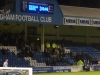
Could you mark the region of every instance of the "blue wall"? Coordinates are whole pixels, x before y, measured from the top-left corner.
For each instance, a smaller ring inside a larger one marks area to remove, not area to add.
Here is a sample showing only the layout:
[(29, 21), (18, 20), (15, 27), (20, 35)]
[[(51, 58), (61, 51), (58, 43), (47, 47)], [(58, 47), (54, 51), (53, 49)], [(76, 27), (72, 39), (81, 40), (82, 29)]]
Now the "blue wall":
[[(8, 18), (2, 18), (0, 14), (0, 21), (2, 21), (5, 22), (6, 21), (6, 22), (30, 22), (30, 23), (39, 23), (39, 24), (53, 24), (54, 25), (56, 24), (56, 25), (62, 25), (63, 24), (63, 15), (61, 10), (56, 0), (28, 0), (28, 1), (34, 1), (34, 2), (45, 2), (45, 3), (51, 3), (51, 4), (54, 4), (54, 14), (37, 14), (37, 13), (35, 14), (35, 13), (23, 13), (23, 12), (20, 12), (20, 5), (22, 0), (16, 0), (16, 13), (11, 13), (7, 16)], [(18, 19), (16, 20), (16, 19), (14, 19), (15, 17), (20, 15), (20, 16), (26, 15), (30, 17), (33, 16), (34, 17), (34, 21), (33, 20), (20, 20), (20, 19)], [(41, 22), (40, 19), (42, 17), (44, 20), (43, 20), (44, 22)], [(11, 16), (13, 16), (13, 18), (11, 18)], [(10, 18), (9, 18), (9, 15), (10, 15)], [(13, 16), (14, 14), (15, 16)], [(52, 18), (52, 20), (50, 20)], [(26, 0), (23, 0), (26, 1)], [(17, 15), (16, 15), (17, 14)]]

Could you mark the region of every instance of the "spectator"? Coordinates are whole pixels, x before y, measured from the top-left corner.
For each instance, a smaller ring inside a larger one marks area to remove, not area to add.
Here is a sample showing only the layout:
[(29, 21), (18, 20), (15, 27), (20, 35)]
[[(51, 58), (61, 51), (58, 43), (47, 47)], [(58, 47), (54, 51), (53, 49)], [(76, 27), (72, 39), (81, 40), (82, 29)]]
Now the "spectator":
[(24, 41), (23, 37), (21, 37), (23, 36), (19, 37), (18, 42), (19, 45), (21, 45)]
[(11, 46), (15, 46), (15, 39), (13, 35), (10, 37), (9, 36), (9, 40), (8, 40)]
[(19, 37), (17, 35), (15, 38), (15, 44), (18, 48), (19, 44), (18, 46), (19, 42)]
[(97, 65), (98, 64), (98, 60), (95, 60), (95, 64)]
[(60, 61), (64, 63), (65, 61), (65, 60), (61, 55), (60, 57)]
[(36, 51), (40, 52), (40, 48), (41, 47), (37, 46), (35, 47), (35, 51)]
[(47, 42), (46, 44), (46, 48), (47, 50), (51, 48), (50, 42)]
[(3, 41), (3, 45), (6, 46), (8, 46), (8, 37), (4, 37)]
[(78, 61), (82, 58), (80, 56), (82, 55), (79, 53), (77, 53), (76, 56), (76, 60)]
[(84, 53), (84, 64), (87, 65), (89, 60), (89, 56), (88, 53)]
[(57, 60), (58, 64), (60, 61), (60, 57), (58, 55)]
[(6, 51), (3, 47), (2, 49), (2, 54), (5, 55), (6, 53)]
[(8, 67), (8, 60), (7, 58), (3, 64), (3, 67)]
[(21, 51), (21, 55), (24, 57), (25, 56), (27, 51), (26, 52), (25, 47), (23, 47), (23, 49)]
[(62, 46), (64, 46), (66, 41), (64, 37), (62, 40)]
[(23, 56), (20, 50), (17, 54), (20, 58), (21, 57)]
[(34, 47), (35, 49), (34, 44), (35, 43), (31, 43), (30, 46), (30, 51), (34, 51)]
[(79, 60), (77, 63), (78, 66), (83, 66), (85, 64), (81, 61), (83, 60)]
[(46, 66), (50, 66), (51, 65), (49, 57), (48, 60), (46, 62)]
[(31, 51), (30, 53), (30, 57), (33, 57), (34, 55), (34, 51)]
[(91, 55), (89, 55), (89, 65), (93, 65), (92, 64), (93, 59)]
[(72, 52), (72, 57), (76, 57), (76, 53), (74, 52)]
[(25, 56), (28, 57), (30, 57), (30, 51), (28, 50)]
[(70, 51), (70, 56), (72, 56), (72, 52), (74, 51)]
[(89, 61), (89, 54), (87, 53), (84, 55), (86, 56), (86, 60)]
[(57, 62), (55, 58), (52, 62), (52, 66), (56, 66)]
[(56, 43), (53, 43), (52, 46), (52, 54), (56, 53), (55, 52), (55, 50), (57, 47)]
[(85, 56), (83, 51), (81, 54), (82, 61), (84, 62)]
[(50, 57), (50, 52), (47, 50), (45, 50), (44, 53), (45, 57)]

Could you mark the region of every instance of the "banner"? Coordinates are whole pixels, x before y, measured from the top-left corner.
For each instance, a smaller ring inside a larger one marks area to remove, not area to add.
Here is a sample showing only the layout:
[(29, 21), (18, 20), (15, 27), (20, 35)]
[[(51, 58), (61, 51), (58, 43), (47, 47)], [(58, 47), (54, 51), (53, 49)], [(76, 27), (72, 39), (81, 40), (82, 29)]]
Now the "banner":
[(54, 66), (50, 67), (33, 67), (33, 73), (39, 73), (52, 72), (71, 72), (71, 67), (69, 66)]
[(71, 72), (71, 67), (69, 66), (57, 66), (53, 67), (53, 72)]
[(100, 65), (94, 65), (89, 67), (91, 68), (91, 69), (95, 71), (96, 70), (100, 70)]
[(53, 72), (53, 67), (33, 67), (33, 73), (38, 73), (49, 72)]
[[(53, 72), (79, 72), (83, 71), (83, 66), (52, 66), (48, 67), (33, 67), (33, 73), (40, 73)], [(91, 71), (94, 70), (100, 70), (100, 65), (94, 65), (90, 66)]]
[(63, 24), (66, 25), (77, 25), (77, 19), (75, 18), (68, 17), (64, 17)]
[(90, 25), (90, 19), (80, 18), (79, 20), (79, 24), (82, 25)]
[(64, 17), (63, 20), (63, 25), (73, 25), (86, 26), (100, 26), (100, 19), (96, 19), (86, 18), (72, 17)]
[(100, 20), (98, 19), (93, 19), (93, 25), (100, 25)]

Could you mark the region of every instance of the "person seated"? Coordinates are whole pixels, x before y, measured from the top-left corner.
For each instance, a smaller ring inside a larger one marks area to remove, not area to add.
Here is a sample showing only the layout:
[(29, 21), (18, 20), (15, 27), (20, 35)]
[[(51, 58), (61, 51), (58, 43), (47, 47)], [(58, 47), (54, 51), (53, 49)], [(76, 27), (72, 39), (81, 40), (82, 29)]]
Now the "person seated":
[(95, 64), (97, 65), (98, 64), (98, 60), (95, 60)]
[(60, 62), (60, 57), (58, 55), (57, 59), (57, 62)]
[(34, 55), (34, 51), (31, 51), (30, 53), (30, 57), (33, 57)]
[(55, 58), (52, 62), (52, 66), (56, 66), (57, 62)]
[(6, 55), (6, 51), (3, 47), (2, 50), (1, 50), (3, 55)]
[(48, 60), (46, 62), (46, 66), (50, 66), (51, 65), (49, 57)]
[(17, 54), (20, 58), (21, 57), (23, 56), (20, 50)]
[(66, 62), (64, 58), (61, 56), (60, 57), (60, 61), (64, 63)]

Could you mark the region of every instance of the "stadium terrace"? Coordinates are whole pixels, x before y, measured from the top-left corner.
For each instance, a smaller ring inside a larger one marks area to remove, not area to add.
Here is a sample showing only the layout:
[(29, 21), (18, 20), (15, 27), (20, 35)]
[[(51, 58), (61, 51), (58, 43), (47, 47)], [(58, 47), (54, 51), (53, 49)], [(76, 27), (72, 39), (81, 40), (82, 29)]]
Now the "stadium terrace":
[(43, 73), (45, 75), (44, 72), (47, 74), (48, 73), (54, 74), (50, 72), (55, 72), (55, 74), (56, 75), (56, 72), (64, 72), (63, 75), (66, 74), (70, 75), (73, 74), (73, 75), (76, 73), (72, 73), (70, 74), (65, 72), (77, 72), (79, 75), (83, 73), (89, 74), (93, 73), (91, 72), (88, 73), (84, 71), (93, 71), (95, 72), (92, 72), (97, 74), (97, 70), (100, 70), (100, 19), (100, 9), (92, 8), (78, 7), (70, 6), (58, 5), (58, 4), (57, 0), (8, 0), (4, 0), (7, 2), (0, 6), (0, 75), (4, 74), (9, 75), (7, 74), (18, 75), (23, 75), (25, 74), (30, 75), (39, 73)]

